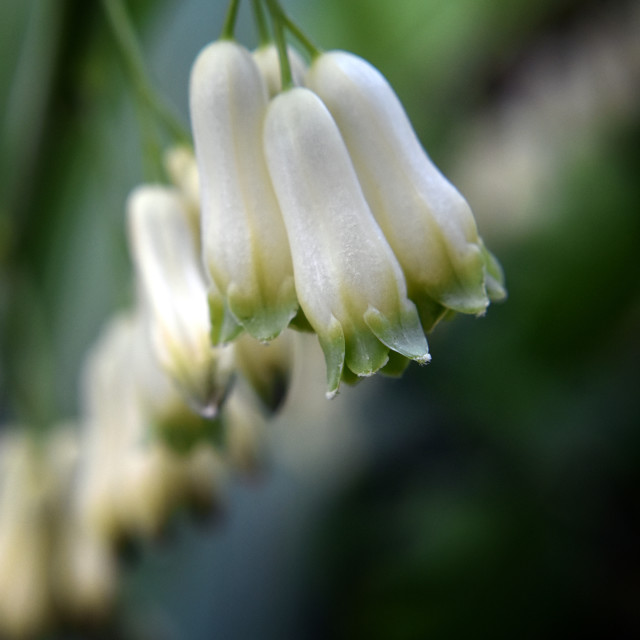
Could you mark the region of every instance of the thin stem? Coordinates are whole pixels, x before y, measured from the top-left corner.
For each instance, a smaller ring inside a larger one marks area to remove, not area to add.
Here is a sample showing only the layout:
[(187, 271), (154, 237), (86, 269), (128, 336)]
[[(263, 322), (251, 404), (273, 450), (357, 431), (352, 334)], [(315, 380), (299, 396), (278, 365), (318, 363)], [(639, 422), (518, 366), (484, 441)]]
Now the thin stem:
[(282, 19), (286, 27), (291, 33), (307, 51), (311, 57), (313, 59), (322, 54), (322, 50), (315, 46), (296, 24), (280, 9)]
[(231, 0), (227, 10), (225, 21), (221, 35), (221, 39), (225, 39), (232, 40), (234, 37), (234, 31), (239, 5), (239, 0)]
[(262, 0), (252, 0), (253, 9), (259, 38), (259, 44), (261, 47), (269, 44), (272, 40), (271, 34), (270, 34), (264, 11), (262, 4)]
[(282, 83), (282, 90), (284, 91), (294, 86), (290, 62), (288, 57), (286, 41), (284, 31), (284, 15), (277, 1), (278, 0), (266, 0), (272, 19), (274, 36), (279, 58)]
[(104, 8), (125, 61), (129, 75), (139, 97), (144, 104), (161, 122), (176, 142), (185, 142), (189, 140), (189, 135), (172, 110), (150, 85), (141, 49), (122, 0), (102, 0)]

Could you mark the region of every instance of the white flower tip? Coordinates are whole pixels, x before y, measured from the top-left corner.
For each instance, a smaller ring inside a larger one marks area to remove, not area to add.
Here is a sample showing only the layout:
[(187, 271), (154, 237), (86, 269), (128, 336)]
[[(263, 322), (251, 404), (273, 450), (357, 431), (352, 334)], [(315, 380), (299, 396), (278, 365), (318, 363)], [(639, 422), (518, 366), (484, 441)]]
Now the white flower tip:
[(432, 356), (428, 353), (423, 356), (414, 359), (418, 364), (422, 366), (427, 364), (431, 362)]

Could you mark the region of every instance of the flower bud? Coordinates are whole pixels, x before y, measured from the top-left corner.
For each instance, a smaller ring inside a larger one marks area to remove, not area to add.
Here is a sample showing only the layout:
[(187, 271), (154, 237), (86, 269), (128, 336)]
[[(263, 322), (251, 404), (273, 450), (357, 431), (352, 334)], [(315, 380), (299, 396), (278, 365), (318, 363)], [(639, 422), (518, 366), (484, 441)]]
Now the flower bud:
[(294, 362), (294, 336), (292, 331), (285, 331), (276, 339), (267, 344), (260, 343), (248, 335), (241, 335), (234, 344), (236, 364), (239, 370), (251, 385), (267, 411), (276, 412), (286, 398)]
[(235, 386), (223, 408), (222, 419), (224, 424), (225, 442), (225, 451), (231, 466), (242, 474), (253, 475), (260, 471), (264, 462), (264, 450), (266, 430), (266, 420), (251, 390), (240, 383)]
[(317, 96), (307, 89), (295, 88), (277, 96), (270, 105), (265, 122), (264, 143), (269, 170), (285, 222), (293, 258), (296, 288), (300, 304), (308, 321), (318, 335), (327, 362), (328, 396), (336, 394), (345, 364), (357, 376), (370, 376), (386, 364), (389, 348), (421, 363), (429, 360), (428, 349), (414, 305), (407, 299), (405, 282), (399, 265), (367, 205), (340, 133), (330, 114)]
[[(273, 97), (282, 90), (282, 86), (280, 62), (277, 47), (273, 44), (267, 44), (255, 50), (252, 55), (265, 81), (267, 90), (269, 97)], [(287, 47), (287, 53), (291, 69), (294, 85), (299, 86), (303, 86), (306, 70), (306, 64), (298, 52), (291, 47)]]
[(196, 160), (192, 150), (185, 146), (175, 146), (168, 149), (165, 153), (163, 159), (164, 166), (171, 182), (178, 190), (184, 204), (191, 230), (197, 240), (198, 247), (200, 247), (200, 186)]
[(489, 303), (485, 286), (485, 262), (473, 215), (466, 201), (449, 181), (436, 168), (422, 148), (398, 98), (383, 76), (366, 61), (350, 53), (335, 51), (320, 55), (312, 64), (304, 81), (324, 102), (336, 121), (347, 147), (367, 201), (403, 269), (410, 297), (418, 306), (425, 331), (433, 327), (446, 308), (466, 313), (481, 314)]
[(213, 348), (211, 344), (211, 326), (206, 285), (193, 235), (178, 194), (175, 190), (161, 186), (141, 186), (130, 195), (128, 206), (130, 244), (143, 295), (148, 305), (153, 347), (161, 366), (176, 383), (192, 406), (203, 415), (212, 417), (225, 393), (230, 375), (227, 353), (221, 348)]
[(48, 583), (48, 564), (50, 539), (47, 504), (47, 481), (42, 452), (30, 438), (18, 431), (10, 434), (4, 434), (0, 444), (0, 635), (19, 638), (37, 636), (51, 621), (52, 609), (51, 596)]
[(226, 40), (210, 44), (199, 55), (192, 68), (190, 94), (191, 117), (201, 186), (201, 218), (203, 259), (210, 276), (236, 320), (252, 335), (259, 340), (271, 340), (285, 328), (297, 310), (290, 252), (282, 219), (266, 168), (261, 145), (262, 127), (267, 104), (267, 94), (264, 80), (250, 53), (237, 43)]

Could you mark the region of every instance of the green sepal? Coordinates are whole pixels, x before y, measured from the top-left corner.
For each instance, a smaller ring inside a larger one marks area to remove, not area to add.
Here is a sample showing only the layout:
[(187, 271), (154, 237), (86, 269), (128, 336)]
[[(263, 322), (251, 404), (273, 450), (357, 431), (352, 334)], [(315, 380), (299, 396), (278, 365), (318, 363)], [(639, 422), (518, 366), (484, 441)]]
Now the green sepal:
[(217, 291), (209, 292), (208, 298), (209, 310), (211, 322), (211, 341), (214, 346), (230, 342), (238, 336), (243, 330), (242, 326), (237, 323), (225, 303), (223, 298)]
[(298, 308), (296, 315), (292, 319), (290, 323), (290, 328), (301, 332), (310, 333), (315, 333), (315, 331), (309, 322), (307, 318), (302, 309), (303, 308)]
[(327, 398), (332, 398), (337, 394), (342, 376), (345, 358), (345, 338), (341, 325), (333, 315), (328, 328), (322, 335), (318, 334), (319, 341), (325, 357), (327, 373), (327, 390), (326, 394)]
[(290, 300), (288, 304), (277, 303), (270, 307), (256, 303), (254, 299), (249, 300), (241, 294), (236, 284), (232, 282), (228, 288), (227, 296), (229, 309), (237, 322), (252, 336), (262, 342), (267, 342), (276, 338), (289, 324), (292, 318), (296, 315), (298, 304), (296, 299)]
[(416, 306), (422, 327), (425, 333), (430, 333), (440, 321), (444, 318), (447, 313), (448, 309), (433, 299), (427, 294), (422, 292), (415, 295), (410, 294), (409, 296)]
[(400, 378), (407, 368), (411, 360), (395, 351), (391, 350), (389, 353), (389, 359), (387, 363), (379, 372), (387, 377)]
[(186, 406), (176, 407), (176, 408), (168, 414), (155, 420), (152, 426), (154, 435), (176, 453), (183, 455), (188, 454), (194, 446), (203, 441), (218, 445), (223, 441), (223, 426), (219, 415), (213, 419), (207, 419), (190, 410)]
[(394, 321), (390, 320), (376, 308), (370, 306), (364, 314), (364, 319), (367, 325), (378, 339), (389, 348), (413, 360), (423, 363), (429, 362), (428, 345), (418, 318), (416, 309), (412, 306), (400, 312)]
[(353, 372), (346, 366), (344, 366), (342, 374), (342, 382), (351, 386), (354, 386), (366, 378), (357, 375)]
[(507, 299), (507, 292), (505, 286), (505, 279), (503, 270), (498, 260), (486, 247), (483, 241), (480, 239), (480, 246), (484, 263), (485, 279), (485, 284), (488, 296), (492, 302), (498, 302)]
[(387, 363), (389, 348), (378, 340), (365, 326), (360, 329), (355, 328), (346, 338), (346, 345), (345, 364), (353, 373), (359, 376), (367, 377), (372, 375)]

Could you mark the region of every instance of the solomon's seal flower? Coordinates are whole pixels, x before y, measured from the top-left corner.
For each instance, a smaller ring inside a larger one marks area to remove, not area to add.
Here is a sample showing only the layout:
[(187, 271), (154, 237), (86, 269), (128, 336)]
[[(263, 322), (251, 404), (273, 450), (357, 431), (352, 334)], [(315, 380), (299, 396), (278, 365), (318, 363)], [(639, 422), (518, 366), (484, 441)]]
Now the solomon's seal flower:
[(210, 337), (212, 331), (206, 285), (193, 235), (179, 195), (174, 189), (161, 186), (141, 186), (131, 194), (128, 204), (128, 215), (131, 249), (144, 299), (147, 305), (153, 347), (161, 366), (176, 383), (196, 410), (205, 416), (212, 417), (225, 393), (229, 382), (231, 366), (227, 347), (212, 348)]
[[(485, 268), (495, 261), (481, 245), (473, 215), (466, 201), (455, 188), (437, 169), (423, 150), (400, 102), (385, 78), (366, 61), (350, 53), (335, 51), (319, 55), (309, 69), (305, 82), (324, 102), (337, 123), (349, 152), (365, 197), (403, 269), (410, 297), (418, 307), (425, 330), (430, 330), (447, 310), (478, 314), (483, 313), (489, 303), (485, 282)], [(500, 296), (495, 286), (491, 291)]]
[(268, 166), (284, 219), (293, 258), (296, 289), (301, 307), (308, 321), (318, 335), (326, 359), (329, 397), (336, 393), (345, 367), (358, 376), (370, 376), (387, 363), (389, 349), (420, 362), (429, 361), (428, 349), (414, 305), (407, 299), (405, 282), (399, 265), (369, 209), (361, 190), (347, 151), (334, 120), (318, 97), (306, 88), (295, 88), (281, 94), (271, 102), (265, 122), (264, 143)]
[[(269, 97), (273, 97), (283, 89), (280, 64), (277, 48), (274, 44), (268, 44), (260, 47), (253, 52), (253, 58), (257, 65), (265, 81), (267, 90)], [(306, 70), (306, 65), (304, 61), (294, 48), (288, 46), (287, 53), (288, 59), (291, 66), (293, 84), (301, 87), (304, 83), (304, 78)]]
[(227, 307), (238, 323), (249, 333), (259, 340), (271, 340), (281, 333), (297, 311), (291, 259), (285, 229), (268, 174), (261, 146), (262, 127), (267, 104), (267, 92), (264, 80), (250, 52), (231, 40), (222, 40), (209, 45), (199, 55), (192, 68), (190, 94), (191, 117), (201, 186), (201, 217), (203, 260), (211, 278), (226, 301)]

